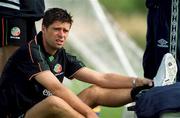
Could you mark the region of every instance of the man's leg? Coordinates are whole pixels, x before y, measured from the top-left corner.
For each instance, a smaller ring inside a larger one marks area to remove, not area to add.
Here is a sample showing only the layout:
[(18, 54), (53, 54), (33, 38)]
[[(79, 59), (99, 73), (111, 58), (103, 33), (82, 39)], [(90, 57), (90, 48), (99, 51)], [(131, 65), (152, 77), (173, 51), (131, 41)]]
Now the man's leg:
[(94, 85), (84, 90), (78, 95), (83, 102), (84, 102), (88, 105), (93, 108), (99, 105), (106, 106), (115, 107), (122, 106), (128, 103), (132, 102), (131, 95), (131, 88), (121, 89), (110, 89), (102, 88)]
[(0, 50), (0, 75), (6, 63), (9, 58), (19, 47), (20, 46), (4, 46), (6, 47), (1, 47)]
[(63, 100), (61, 98), (54, 96), (50, 96), (48, 97), (34, 106), (26, 112), (25, 117), (26, 118), (86, 118), (81, 115), (81, 114), (76, 111)]

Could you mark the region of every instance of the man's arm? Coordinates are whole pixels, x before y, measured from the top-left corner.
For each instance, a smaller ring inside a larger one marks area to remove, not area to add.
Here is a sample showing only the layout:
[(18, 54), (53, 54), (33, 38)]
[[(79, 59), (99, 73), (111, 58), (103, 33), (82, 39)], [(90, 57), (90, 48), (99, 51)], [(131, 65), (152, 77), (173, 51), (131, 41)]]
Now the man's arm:
[(90, 107), (85, 104), (72, 92), (62, 84), (59, 81), (53, 74), (52, 72), (48, 71), (44, 71), (39, 73), (35, 76), (35, 78), (36, 80), (47, 89), (52, 92), (52, 94), (59, 97), (68, 103), (71, 107), (84, 116), (88, 118), (97, 118), (96, 114), (94, 113)]
[(143, 78), (145, 79), (135, 77), (131, 77), (125, 76), (119, 74), (113, 73), (103, 73), (97, 72), (88, 68), (84, 67), (85, 68), (82, 68), (76, 72), (73, 76), (75, 78), (79, 80), (93, 84), (95, 84), (102, 87), (111, 88), (129, 88), (133, 87), (133, 84), (136, 84), (136, 86), (150, 85), (151, 87), (152, 83), (152, 80), (147, 79)]

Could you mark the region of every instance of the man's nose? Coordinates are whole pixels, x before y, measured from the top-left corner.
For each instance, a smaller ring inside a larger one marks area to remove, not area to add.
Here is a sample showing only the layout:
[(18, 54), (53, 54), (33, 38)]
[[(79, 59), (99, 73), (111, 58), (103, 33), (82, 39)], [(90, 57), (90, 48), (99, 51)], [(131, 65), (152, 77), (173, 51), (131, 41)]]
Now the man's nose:
[(63, 30), (59, 30), (58, 35), (61, 36), (65, 36), (65, 32)]

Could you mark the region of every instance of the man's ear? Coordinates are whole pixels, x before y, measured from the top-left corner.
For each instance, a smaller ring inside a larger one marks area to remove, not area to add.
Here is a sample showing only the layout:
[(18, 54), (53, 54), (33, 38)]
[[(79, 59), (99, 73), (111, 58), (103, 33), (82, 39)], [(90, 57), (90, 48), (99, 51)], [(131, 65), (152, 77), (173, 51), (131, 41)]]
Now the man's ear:
[(43, 33), (46, 29), (46, 28), (43, 24), (42, 26), (42, 31)]

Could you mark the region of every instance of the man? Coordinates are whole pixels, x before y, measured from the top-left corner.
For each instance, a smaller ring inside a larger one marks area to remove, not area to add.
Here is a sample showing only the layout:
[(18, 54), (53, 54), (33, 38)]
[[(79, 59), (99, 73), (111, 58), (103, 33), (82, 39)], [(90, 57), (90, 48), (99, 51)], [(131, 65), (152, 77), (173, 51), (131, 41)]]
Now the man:
[[(80, 61), (70, 54), (66, 53), (65, 49), (63, 47), (66, 40), (73, 21), (72, 20), (72, 16), (65, 10), (58, 8), (53, 8), (46, 11), (43, 19), (42, 26), (42, 32), (39, 33), (34, 40), (30, 41), (30, 42), (16, 51), (9, 60), (4, 69), (1, 77), (0, 86), (1, 93), (0, 94), (0, 112), (2, 117), (16, 117), (23, 116), (26, 118), (43, 118), (47, 117), (50, 118), (54, 117), (65, 118), (97, 118), (96, 114), (91, 109), (98, 105), (111, 106), (121, 106), (130, 102), (132, 102), (131, 93), (132, 86), (152, 86), (152, 80), (129, 77), (111, 73), (100, 73), (95, 71), (88, 68)], [(76, 78), (78, 80), (93, 84), (92, 86), (84, 90), (77, 96), (73, 93), (61, 83), (63, 80), (64, 76), (70, 79)]]
[(0, 0), (0, 25), (1, 29), (0, 34), (1, 38), (0, 43), (1, 50), (0, 48), (0, 74), (1, 74), (3, 67), (7, 60), (16, 49), (23, 44), (33, 39), (36, 34), (35, 20), (36, 21), (37, 21), (41, 19), (44, 13), (45, 6), (44, 4), (44, 0), (25, 0), (27, 1), (21, 0)]
[[(179, 4), (179, 0), (146, 0), (146, 7), (148, 8), (147, 25), (147, 40), (145, 52), (143, 58), (144, 77), (150, 78), (152, 79), (154, 78), (156, 74), (162, 59), (165, 54), (169, 52), (173, 55), (177, 62), (178, 68), (179, 71), (180, 67), (180, 63), (179, 65), (180, 59), (180, 45), (179, 47), (180, 42), (179, 38), (180, 32), (179, 27), (180, 23), (179, 16), (179, 12), (180, 8)], [(178, 71), (176, 78), (178, 82), (180, 78), (180, 72)]]

